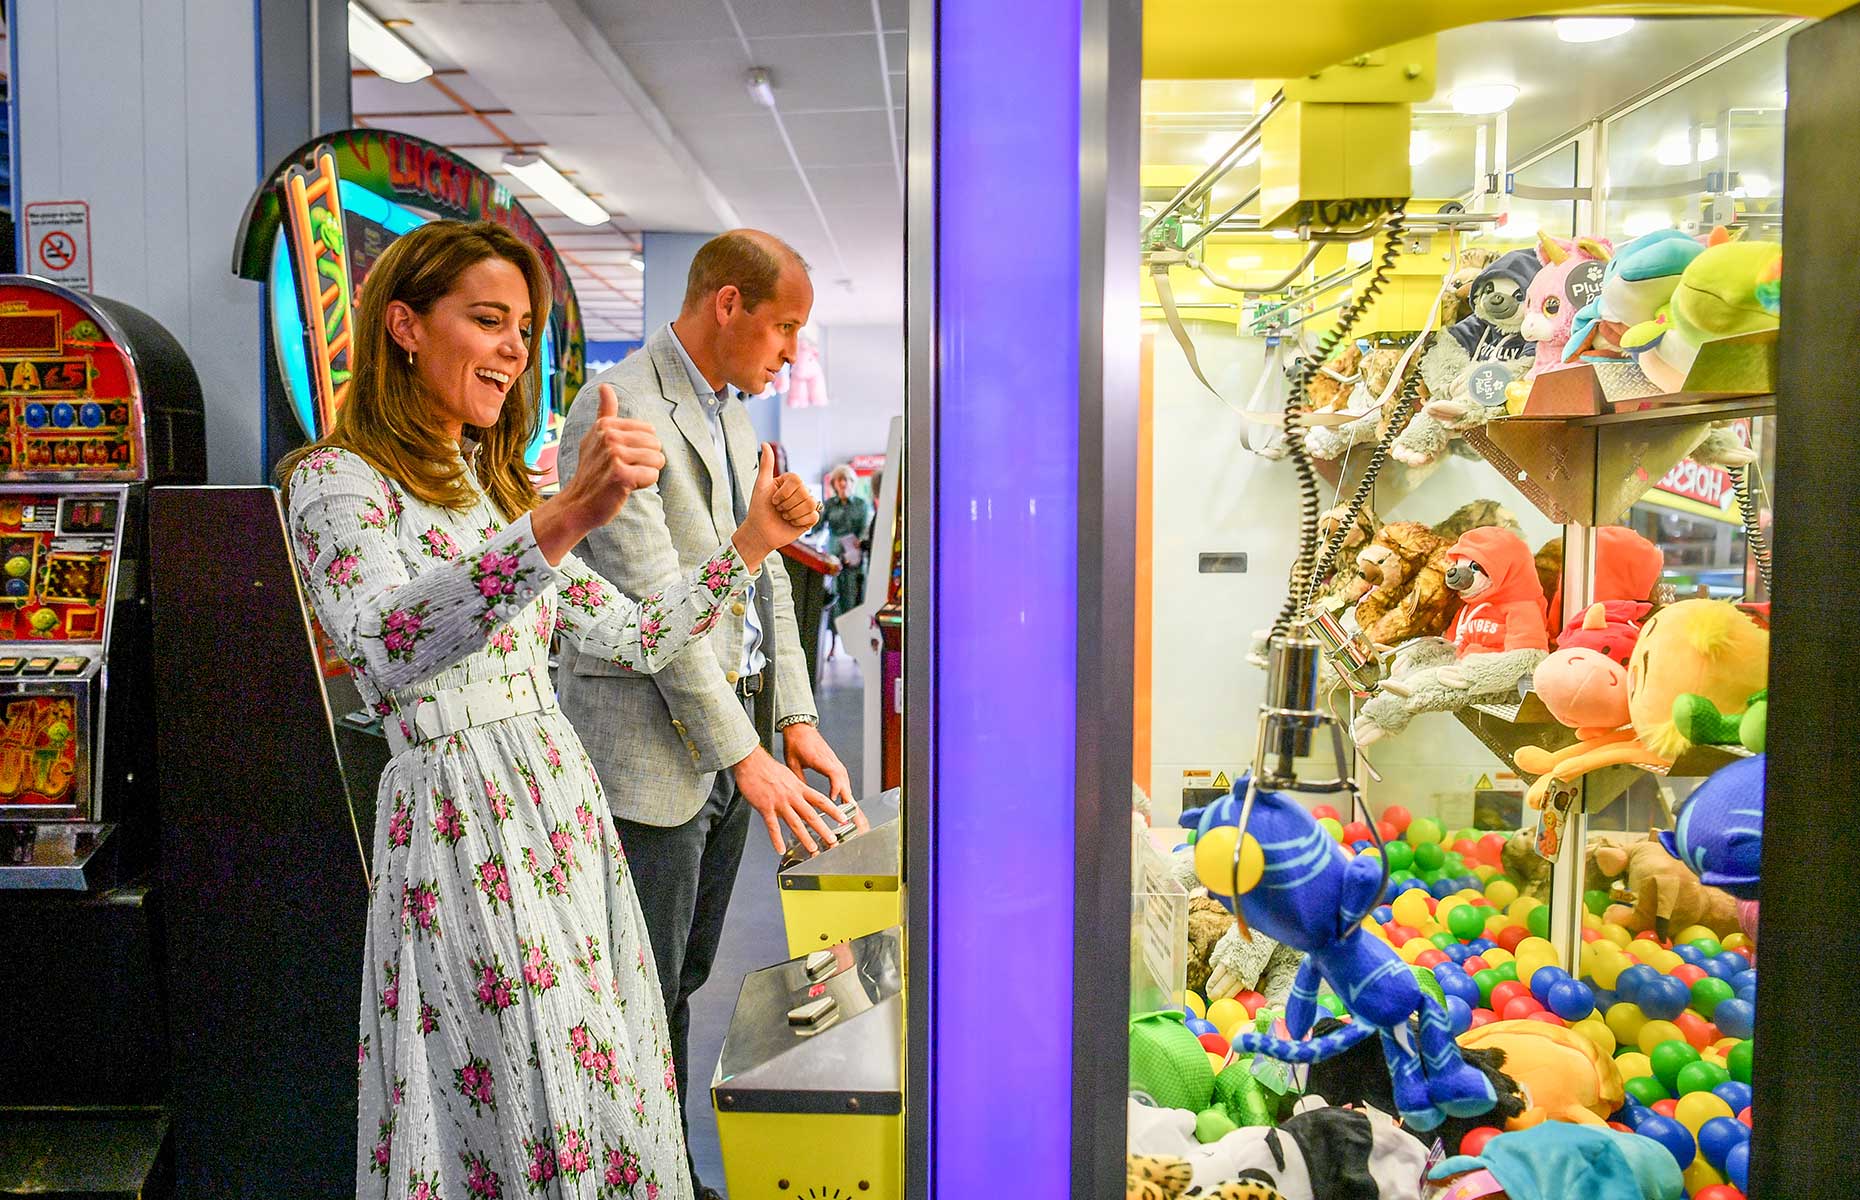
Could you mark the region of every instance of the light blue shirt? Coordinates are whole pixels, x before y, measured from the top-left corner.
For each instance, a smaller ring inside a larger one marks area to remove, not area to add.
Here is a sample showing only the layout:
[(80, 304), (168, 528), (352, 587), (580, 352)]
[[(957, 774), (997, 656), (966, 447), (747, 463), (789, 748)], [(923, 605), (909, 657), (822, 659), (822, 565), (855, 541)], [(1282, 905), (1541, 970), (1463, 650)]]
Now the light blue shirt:
[[(683, 346), (675, 328), (670, 326), (673, 343), (704, 410), (712, 442), (720, 462), (725, 463), (728, 469), (734, 470), (727, 448), (722, 418), (724, 406), (730, 398), (731, 388), (726, 382), (722, 387), (713, 389)], [(747, 676), (761, 672), (767, 663), (761, 648), (763, 639), (759, 612), (756, 605), (756, 589), (753, 582), (745, 592), (745, 628), (741, 674)]]

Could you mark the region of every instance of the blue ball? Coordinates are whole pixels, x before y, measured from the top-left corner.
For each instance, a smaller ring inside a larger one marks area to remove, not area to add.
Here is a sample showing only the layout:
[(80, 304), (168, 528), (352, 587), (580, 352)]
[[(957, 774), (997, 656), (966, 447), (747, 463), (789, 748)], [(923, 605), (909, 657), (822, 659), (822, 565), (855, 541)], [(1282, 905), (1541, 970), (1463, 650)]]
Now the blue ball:
[(1712, 1022), (1727, 1036), (1742, 1039), (1753, 1037), (1755, 1011), (1753, 1001), (1741, 998), (1731, 998), (1720, 1002), (1712, 1015)]
[(1748, 1195), (1750, 1142), (1745, 1140), (1732, 1148), (1727, 1154), (1724, 1173), (1735, 1186)]
[(1376, 908), (1373, 913), (1374, 919), (1377, 923), (1385, 925), (1393, 921), (1393, 915), (1392, 908), (1387, 905), (1381, 905)]
[(1445, 899), (1460, 890), (1460, 886), (1456, 880), (1445, 878), (1436, 880), (1428, 889), (1433, 897), (1437, 899)]
[(1710, 961), (1723, 965), (1730, 973), (1722, 978), (1733, 979), (1737, 975), (1745, 971), (1754, 971), (1749, 960), (1732, 951), (1725, 951), (1715, 956)]
[(1668, 976), (1661, 976), (1657, 975), (1652, 981), (1642, 982), (1636, 1002), (1649, 1019), (1671, 1021), (1687, 1009), (1690, 1002), (1690, 990), (1682, 980)]
[(1650, 1108), (1629, 1097), (1623, 1105), (1610, 1119), (1626, 1126), (1631, 1130), (1637, 1129), (1642, 1120), (1653, 1112)]
[(1757, 990), (1755, 981), (1751, 980), (1735, 987), (1735, 998), (1754, 1004), (1756, 999)]
[[(1574, 1022), (1589, 1017), (1596, 1009), (1591, 989), (1574, 980), (1565, 978), (1554, 983), (1547, 989), (1547, 997), (1543, 1002), (1552, 1013), (1566, 1021)], [(1543, 967), (1533, 977), (1533, 984), (1549, 969)]]
[(1476, 876), (1470, 874), (1459, 877), (1456, 881), (1459, 890), (1475, 889), (1476, 890), (1480, 888), (1480, 882)]
[(1734, 1080), (1730, 1080), (1712, 1089), (1713, 1093), (1728, 1104), (1734, 1113), (1739, 1113), (1752, 1104), (1753, 1090), (1750, 1085)]
[(1465, 1033), (1470, 1029), (1472, 1020), (1472, 1008), (1468, 1003), (1457, 995), (1449, 994), (1446, 1000), (1446, 1009), (1452, 1031), (1455, 1037)]
[(1729, 979), (1735, 988), (1743, 987), (1747, 984), (1754, 986), (1757, 978), (1756, 968), (1747, 966)]
[(1599, 1012), (1605, 1013), (1616, 1004), (1622, 1001), (1617, 991), (1602, 988), (1591, 985), (1594, 1007)]
[(1374, 842), (1366, 839), (1360, 839), (1351, 844), (1352, 851), (1360, 854), (1363, 850), (1374, 848)]
[(1480, 1003), (1480, 989), (1478, 984), (1461, 969), (1451, 963), (1440, 963), (1434, 969), (1435, 977), (1443, 992), (1449, 999), (1458, 998), (1466, 1004), (1469, 1011)]
[(1474, 955), (1472, 948), (1464, 943), (1455, 942), (1446, 947), (1443, 951), (1451, 961), (1457, 964), (1463, 963)]
[(1693, 1136), (1687, 1128), (1675, 1119), (1650, 1112), (1635, 1128), (1635, 1133), (1652, 1139), (1667, 1149), (1677, 1162), (1682, 1171), (1692, 1163), (1696, 1153), (1696, 1147)]
[(1475, 954), (1480, 954), (1493, 948), (1497, 944), (1490, 939), (1482, 936), (1466, 943)]
[(1636, 964), (1620, 972), (1615, 989), (1622, 1000), (1629, 1003), (1639, 1004), (1642, 990), (1647, 984), (1661, 978), (1660, 973), (1653, 967), (1643, 964)]
[(1721, 1173), (1725, 1171), (1727, 1158), (1731, 1150), (1749, 1140), (1750, 1130), (1735, 1119), (1719, 1116), (1706, 1121), (1700, 1128), (1697, 1140), (1700, 1151), (1711, 1165)]
[(1708, 976), (1729, 982), (1734, 979), (1738, 972), (1714, 958), (1706, 960), (1698, 965)]
[(1685, 962), (1692, 965), (1701, 965), (1705, 958), (1702, 952), (1690, 944), (1683, 944), (1673, 947), (1674, 952)]
[(1530, 992), (1537, 1001), (1548, 1006), (1548, 998), (1552, 988), (1558, 983), (1567, 982), (1574, 982), (1569, 974), (1560, 967), (1552, 966), (1539, 967), (1532, 975), (1529, 984)]
[(1203, 1019), (1190, 1017), (1185, 1022), (1186, 1027), (1198, 1037), (1210, 1033), (1219, 1033), (1218, 1029), (1211, 1023)]

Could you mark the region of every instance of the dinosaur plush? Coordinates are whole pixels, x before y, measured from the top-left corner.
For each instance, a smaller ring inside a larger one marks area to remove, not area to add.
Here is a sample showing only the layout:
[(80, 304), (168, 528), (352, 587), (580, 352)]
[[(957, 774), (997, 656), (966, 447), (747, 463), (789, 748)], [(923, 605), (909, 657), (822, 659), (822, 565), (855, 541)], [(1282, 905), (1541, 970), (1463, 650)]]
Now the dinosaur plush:
[[(1327, 606), (1336, 611), (1355, 603), (1370, 587), (1362, 578), (1357, 562), (1358, 555), (1375, 538), (1379, 525), (1374, 509), (1367, 505), (1358, 510), (1333, 559), (1328, 577), (1321, 581), (1314, 595), (1314, 605)], [(1320, 518), (1320, 535), (1327, 543), (1336, 536), (1347, 509), (1342, 505), (1326, 511)]]
[[(1601, 525), (1591, 528), (1596, 544), (1591, 592), (1592, 600), (1652, 602), (1661, 581), (1664, 564), (1663, 552), (1652, 542), (1626, 525)], [(1553, 646), (1560, 645), (1560, 632), (1564, 627), (1562, 608), (1562, 539), (1559, 535), (1537, 551), (1537, 565), (1547, 604), (1547, 618)], [(1553, 560), (1555, 568), (1547, 582), (1544, 575)]]
[(1613, 1060), (1586, 1037), (1567, 1028), (1530, 1020), (1495, 1021), (1463, 1033), (1458, 1040), (1462, 1050), (1502, 1051), (1505, 1073), (1519, 1084), (1527, 1102), (1524, 1110), (1506, 1121), (1506, 1129), (1522, 1129), (1550, 1120), (1600, 1125), (1624, 1103), (1625, 1095), (1622, 1078)]
[[(1491, 1111), (1498, 1097), (1489, 1079), (1460, 1059), (1445, 1006), (1424, 991), (1390, 946), (1363, 926), (1380, 898), (1383, 868), (1373, 855), (1350, 859), (1301, 804), (1277, 792), (1258, 792), (1244, 839), (1236, 827), (1247, 782), (1243, 778), (1230, 795), (1181, 819), (1199, 830), (1195, 844), (1197, 873), (1212, 896), (1233, 907), (1241, 922), (1305, 953), (1284, 1017), (1293, 1041), (1245, 1032), (1233, 1039), (1234, 1050), (1296, 1063), (1310, 1063), (1334, 1055), (1371, 1036), (1380, 1035), (1393, 1082), (1395, 1105), (1404, 1122), (1415, 1130), (1432, 1130), (1450, 1116), (1472, 1116)], [(1304, 1040), (1315, 1018), (1319, 983), (1328, 983), (1354, 1018), (1350, 1026), (1322, 1039)], [(1408, 1024), (1411, 1017), (1420, 1018), (1418, 1039)]]
[(1313, 377), (1307, 389), (1306, 406), (1308, 411), (1317, 412), (1345, 409), (1363, 378), (1362, 366), (1363, 352), (1353, 340), (1342, 348), (1331, 361), (1320, 367)]
[(1621, 342), (1653, 384), (1669, 392), (1681, 391), (1701, 346), (1708, 341), (1778, 328), (1779, 318), (1782, 247), (1777, 243), (1721, 239), (1714, 230), (1713, 243), (1686, 266), (1662, 314), (1626, 330)]
[(1681, 1171), (1673, 1155), (1653, 1139), (1601, 1126), (1550, 1122), (1489, 1139), (1479, 1156), (1452, 1156), (1427, 1171), (1428, 1200), (1678, 1200), (1687, 1193)]
[(1691, 870), (1667, 851), (1655, 830), (1647, 838), (1622, 849), (1603, 847), (1597, 851), (1597, 864), (1613, 875), (1625, 875), (1625, 890), (1619, 892), (1627, 902), (1610, 906), (1603, 918), (1636, 933), (1650, 930), (1664, 934), (1701, 924), (1722, 937), (1740, 930), (1737, 902), (1728, 892), (1703, 884)]
[(1468, 502), (1456, 509), (1446, 518), (1432, 526), (1433, 532), (1450, 543), (1474, 529), (1488, 527), (1503, 528), (1522, 537), (1523, 529), (1516, 515), (1496, 500), (1480, 499)]
[(1530, 370), (1507, 388), (1507, 408), (1515, 414), (1529, 397), (1531, 382), (1541, 374), (1563, 368), (1563, 352), (1570, 339), (1575, 315), (1581, 305), (1580, 297), (1571, 295), (1571, 282), (1589, 282), (1612, 255), (1612, 245), (1605, 239), (1577, 239), (1571, 243), (1561, 243), (1540, 232), (1540, 253), (1548, 265), (1535, 276), (1527, 293), (1520, 335), (1535, 344), (1535, 355)]
[(1189, 902), (1188, 929), (1189, 938), (1186, 983), (1190, 990), (1205, 994), (1210, 972), (1210, 956), (1224, 936), (1234, 929), (1232, 913), (1218, 903), (1202, 896), (1193, 896)]

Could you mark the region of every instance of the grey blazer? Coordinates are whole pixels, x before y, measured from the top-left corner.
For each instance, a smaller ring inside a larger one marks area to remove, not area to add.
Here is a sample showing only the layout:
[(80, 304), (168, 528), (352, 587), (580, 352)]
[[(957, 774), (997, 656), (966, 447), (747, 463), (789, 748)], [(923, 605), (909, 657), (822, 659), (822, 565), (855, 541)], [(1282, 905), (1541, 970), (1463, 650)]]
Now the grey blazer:
[[(732, 686), (742, 660), (746, 607), (734, 604), (706, 638), (653, 675), (627, 674), (596, 657), (565, 649), (556, 680), (561, 704), (586, 746), (615, 817), (664, 828), (687, 822), (701, 809), (718, 772), (748, 757), (760, 740)], [(587, 382), (569, 409), (561, 434), (560, 473), (567, 480), (576, 468), (579, 444), (596, 419), (599, 383), (614, 387), (621, 416), (652, 421), (668, 461), (656, 486), (633, 493), (614, 521), (590, 534), (577, 551), (602, 576), (633, 597), (669, 586), (698, 567), (736, 528), (729, 485), (715, 449), (701, 401), (693, 390), (668, 325), (654, 332), (638, 352)], [(756, 587), (766, 656), (764, 701), (772, 695), (775, 724), (793, 716), (817, 717), (797, 628), (787, 572), (772, 554)], [(754, 486), (758, 440), (743, 404), (733, 399), (722, 412), (726, 440), (745, 503)]]

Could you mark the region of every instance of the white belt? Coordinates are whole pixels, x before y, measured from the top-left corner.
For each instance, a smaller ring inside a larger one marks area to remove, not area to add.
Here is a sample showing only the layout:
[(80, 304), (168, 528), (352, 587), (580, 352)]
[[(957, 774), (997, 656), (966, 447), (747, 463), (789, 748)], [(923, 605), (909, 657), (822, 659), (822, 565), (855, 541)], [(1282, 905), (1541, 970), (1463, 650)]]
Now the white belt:
[(397, 755), (412, 746), (439, 739), (470, 727), (486, 725), (519, 715), (557, 709), (556, 697), (546, 667), (534, 666), (504, 677), (447, 689), (419, 701), (413, 708), (411, 737), (404, 734), (400, 723), (390, 715), (382, 723), (393, 753)]

